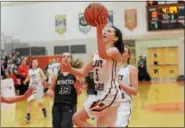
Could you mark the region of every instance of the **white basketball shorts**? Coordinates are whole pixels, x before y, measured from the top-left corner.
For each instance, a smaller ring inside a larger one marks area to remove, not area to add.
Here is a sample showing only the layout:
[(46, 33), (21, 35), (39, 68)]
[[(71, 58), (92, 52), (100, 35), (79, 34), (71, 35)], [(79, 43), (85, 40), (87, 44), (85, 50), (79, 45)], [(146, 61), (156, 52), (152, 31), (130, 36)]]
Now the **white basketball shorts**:
[(117, 111), (117, 114), (116, 127), (128, 127), (129, 122), (131, 117), (131, 108), (132, 110), (131, 105), (131, 101), (126, 101), (121, 103), (120, 104), (120, 105)]

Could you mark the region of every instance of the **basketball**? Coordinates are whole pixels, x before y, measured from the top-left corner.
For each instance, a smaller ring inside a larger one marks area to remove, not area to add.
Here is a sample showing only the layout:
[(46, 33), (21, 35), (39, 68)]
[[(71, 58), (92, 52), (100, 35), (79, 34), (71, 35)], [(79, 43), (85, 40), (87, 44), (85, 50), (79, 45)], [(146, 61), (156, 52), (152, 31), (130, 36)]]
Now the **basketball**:
[[(108, 17), (108, 12), (107, 8), (103, 5), (99, 3), (91, 3), (91, 5), (90, 3), (86, 9), (85, 9), (84, 13), (84, 17), (87, 23), (88, 24), (92, 26), (96, 27), (95, 22), (96, 21), (101, 17), (109, 18)], [(105, 25), (107, 22), (106, 20), (106, 22)]]

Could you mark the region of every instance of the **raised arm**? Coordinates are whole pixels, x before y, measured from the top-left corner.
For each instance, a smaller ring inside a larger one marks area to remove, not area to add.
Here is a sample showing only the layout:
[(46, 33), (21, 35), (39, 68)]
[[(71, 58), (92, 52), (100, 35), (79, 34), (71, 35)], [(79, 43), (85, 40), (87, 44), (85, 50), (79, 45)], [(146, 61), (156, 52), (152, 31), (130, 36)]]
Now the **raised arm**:
[(81, 78), (82, 77), (86, 76), (92, 69), (93, 67), (93, 62), (92, 58), (80, 69), (72, 68), (71, 73)]
[(118, 49), (114, 47), (115, 48), (111, 48), (108, 50), (106, 50), (106, 46), (103, 40), (103, 30), (105, 26), (105, 24), (102, 24), (106, 22), (103, 20), (107, 20), (106, 19), (102, 19), (104, 18), (100, 19), (99, 20), (100, 23), (96, 23), (97, 25), (97, 38), (98, 52), (99, 56), (103, 59), (118, 61), (120, 61), (121, 55), (118, 50)]
[(87, 63), (80, 69), (73, 68), (69, 65), (71, 64), (66, 63), (62, 63), (62, 70), (65, 72), (69, 72), (74, 75), (80, 78), (86, 76), (93, 68), (93, 56), (91, 56), (91, 57)]

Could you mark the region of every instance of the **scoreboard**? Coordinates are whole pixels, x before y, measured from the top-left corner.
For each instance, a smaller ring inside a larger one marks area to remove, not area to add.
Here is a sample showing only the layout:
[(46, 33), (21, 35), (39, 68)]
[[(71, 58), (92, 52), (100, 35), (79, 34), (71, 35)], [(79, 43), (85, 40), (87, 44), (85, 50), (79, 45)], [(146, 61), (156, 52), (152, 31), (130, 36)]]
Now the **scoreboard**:
[(182, 3), (167, 3), (147, 6), (146, 8), (147, 8), (148, 31), (164, 30), (177, 29), (184, 29), (185, 27), (185, 2), (180, 2)]

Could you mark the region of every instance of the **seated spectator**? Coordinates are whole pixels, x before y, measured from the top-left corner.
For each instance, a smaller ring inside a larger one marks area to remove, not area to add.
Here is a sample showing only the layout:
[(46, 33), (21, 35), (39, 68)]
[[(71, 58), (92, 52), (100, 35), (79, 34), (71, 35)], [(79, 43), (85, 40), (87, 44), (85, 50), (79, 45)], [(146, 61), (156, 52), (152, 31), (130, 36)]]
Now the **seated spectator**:
[(13, 69), (17, 68), (16, 67), (16, 65), (14, 64), (12, 59), (8, 59), (8, 63), (7, 67), (8, 71), (13, 72)]
[(15, 60), (16, 58), (16, 64), (18, 67), (21, 63), (21, 58), (19, 54), (19, 52), (17, 52), (15, 53), (16, 57)]
[(12, 54), (10, 54), (12, 53), (8, 54), (8, 59), (12, 59)]
[(2, 58), (1, 61), (1, 78), (3, 79), (5, 76), (5, 68), (6, 70), (5, 63), (5, 62)]

